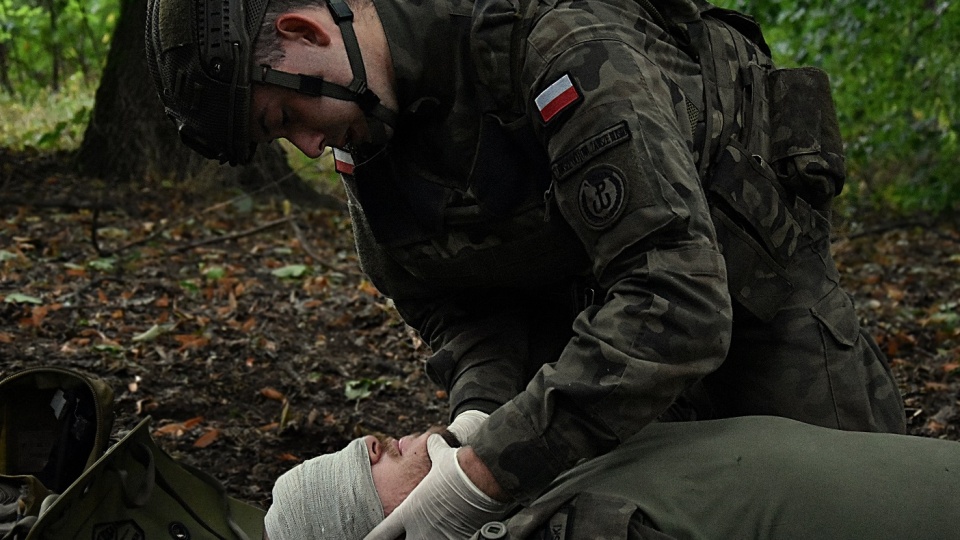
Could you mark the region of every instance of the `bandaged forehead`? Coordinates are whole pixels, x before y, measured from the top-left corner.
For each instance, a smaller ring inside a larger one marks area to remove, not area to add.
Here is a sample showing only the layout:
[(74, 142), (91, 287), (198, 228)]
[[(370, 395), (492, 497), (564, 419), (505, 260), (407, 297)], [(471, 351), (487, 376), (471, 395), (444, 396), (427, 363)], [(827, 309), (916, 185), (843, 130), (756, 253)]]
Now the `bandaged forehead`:
[(373, 481), (368, 451), (364, 439), (356, 439), (341, 451), (313, 458), (293, 468), (278, 479), (273, 490), (273, 503), (267, 513), (265, 521), (266, 531), (271, 540), (299, 540), (328, 539), (360, 540), (384, 518), (382, 506)]

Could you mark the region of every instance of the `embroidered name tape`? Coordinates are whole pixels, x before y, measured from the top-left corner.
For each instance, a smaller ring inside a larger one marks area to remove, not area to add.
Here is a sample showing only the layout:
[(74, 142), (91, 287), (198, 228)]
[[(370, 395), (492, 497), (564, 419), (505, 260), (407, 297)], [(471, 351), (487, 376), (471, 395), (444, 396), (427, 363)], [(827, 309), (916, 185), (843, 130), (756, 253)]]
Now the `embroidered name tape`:
[(349, 153), (335, 148), (333, 152), (334, 152), (335, 169), (338, 173), (352, 175), (354, 171), (354, 162), (351, 154)]
[(568, 74), (565, 74), (549, 86), (535, 98), (535, 103), (544, 123), (548, 122), (568, 107), (576, 103), (581, 99), (581, 95)]

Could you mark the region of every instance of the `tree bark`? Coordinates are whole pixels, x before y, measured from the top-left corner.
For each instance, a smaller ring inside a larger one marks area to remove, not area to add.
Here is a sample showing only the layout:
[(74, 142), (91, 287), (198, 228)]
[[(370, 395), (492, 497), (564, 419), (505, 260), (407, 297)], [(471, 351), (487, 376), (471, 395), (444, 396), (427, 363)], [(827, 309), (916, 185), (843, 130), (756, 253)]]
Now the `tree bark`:
[(262, 190), (274, 186), (292, 201), (305, 206), (329, 206), (329, 199), (308, 186), (289, 168), (284, 151), (277, 144), (259, 147), (252, 163), (244, 167), (230, 167), (206, 159), (190, 149), (180, 141), (174, 125), (166, 116), (147, 67), (144, 43), (146, 0), (122, 0), (120, 14), (112, 38), (107, 60), (95, 98), (94, 110), (77, 154), (77, 164), (81, 174), (109, 181), (136, 185), (171, 179), (178, 182), (198, 181), (236, 185), (248, 190)]
[(52, 58), (51, 71), (51, 87), (55, 92), (60, 90), (60, 75), (62, 60), (62, 52), (60, 42), (58, 23), (58, 11), (59, 7), (55, 0), (49, 0), (47, 3), (49, 13), (50, 27), (50, 53)]
[(0, 86), (11, 96), (15, 96), (16, 94), (9, 77), (10, 64), (8, 60), (9, 53), (8, 52), (8, 46), (6, 42), (0, 42)]

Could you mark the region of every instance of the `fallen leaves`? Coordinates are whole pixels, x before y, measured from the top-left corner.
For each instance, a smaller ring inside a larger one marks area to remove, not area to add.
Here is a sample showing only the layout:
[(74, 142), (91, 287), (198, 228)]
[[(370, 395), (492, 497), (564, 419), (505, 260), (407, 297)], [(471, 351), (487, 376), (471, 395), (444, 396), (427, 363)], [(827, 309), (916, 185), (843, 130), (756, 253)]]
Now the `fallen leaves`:
[(282, 393), (275, 389), (271, 387), (265, 387), (260, 390), (260, 395), (268, 399), (283, 402), (286, 398)]
[[(178, 439), (194, 431), (198, 431), (204, 421), (204, 416), (197, 416), (182, 422), (170, 422), (162, 425), (153, 431), (153, 437), (170, 437)], [(221, 434), (220, 430), (214, 426), (202, 429), (202, 434), (198, 435), (192, 444), (193, 447), (201, 449), (209, 447), (220, 438)]]
[(193, 443), (193, 446), (197, 448), (205, 448), (209, 446), (219, 438), (220, 432), (215, 428), (210, 428)]
[(202, 416), (197, 416), (182, 422), (171, 422), (161, 426), (154, 430), (154, 436), (169, 436), (180, 437), (193, 428), (201, 424), (204, 420)]

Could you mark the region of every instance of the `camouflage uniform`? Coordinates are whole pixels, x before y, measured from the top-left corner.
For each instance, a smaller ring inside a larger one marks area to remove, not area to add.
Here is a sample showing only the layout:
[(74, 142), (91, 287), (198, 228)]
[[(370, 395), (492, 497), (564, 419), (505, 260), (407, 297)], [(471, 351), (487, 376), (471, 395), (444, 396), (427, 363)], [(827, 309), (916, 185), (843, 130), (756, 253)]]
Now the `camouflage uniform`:
[(788, 539), (960, 539), (959, 510), (943, 500), (960, 493), (960, 442), (927, 438), (825, 429), (778, 417), (745, 417), (701, 422), (655, 423), (611, 452), (564, 473), (547, 493), (503, 523), (506, 533), (502, 540), (529, 538), (560, 540), (595, 539)]
[(434, 349), (428, 372), (449, 390), (452, 413), (471, 408), (494, 411), (474, 447), (505, 490), (527, 503), (561, 472), (581, 459), (603, 454), (663, 414), (682, 393), (699, 418), (748, 414), (779, 415), (841, 429), (903, 432), (905, 419), (897, 387), (880, 353), (861, 330), (830, 255), (827, 204), (843, 173), (828, 115), (807, 127), (771, 129), (768, 96), (791, 96), (776, 85), (765, 44), (748, 18), (715, 9), (687, 0), (660, 1), (656, 11), (643, 0), (536, 1), (376, 0), (394, 63), (401, 114), (394, 137), (384, 150), (355, 150), (345, 176), (363, 269)]

